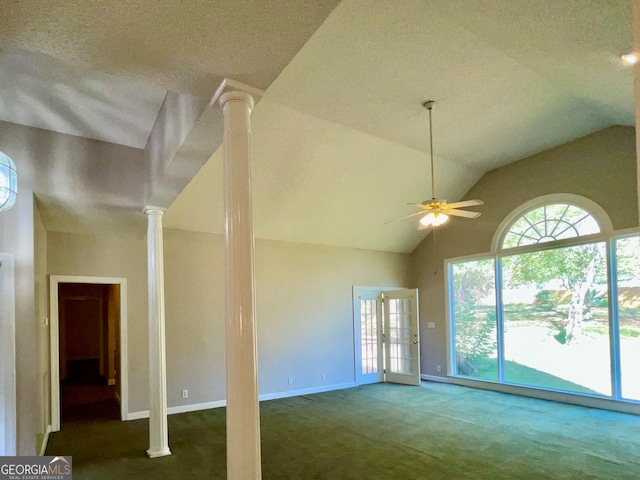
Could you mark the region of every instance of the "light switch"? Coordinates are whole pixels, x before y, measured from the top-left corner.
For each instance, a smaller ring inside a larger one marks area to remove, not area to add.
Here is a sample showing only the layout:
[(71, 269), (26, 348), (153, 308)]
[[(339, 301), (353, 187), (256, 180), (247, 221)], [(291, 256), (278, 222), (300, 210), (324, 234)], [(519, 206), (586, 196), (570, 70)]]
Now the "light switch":
[(427, 327), (428, 328), (435, 328), (435, 322), (428, 322)]

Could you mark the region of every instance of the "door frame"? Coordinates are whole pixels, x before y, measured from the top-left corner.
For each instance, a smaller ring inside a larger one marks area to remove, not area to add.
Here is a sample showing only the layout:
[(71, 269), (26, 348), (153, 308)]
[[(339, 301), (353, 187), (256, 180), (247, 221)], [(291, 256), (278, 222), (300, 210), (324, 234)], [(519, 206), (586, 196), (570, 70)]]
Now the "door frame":
[(58, 432), (61, 426), (60, 417), (59, 352), (59, 285), (66, 283), (78, 283), (93, 284), (120, 285), (120, 295), (119, 360), (118, 372), (120, 383), (120, 400), (121, 420), (128, 420), (128, 371), (127, 356), (128, 352), (127, 331), (127, 278), (105, 277), (49, 275), (50, 297), (50, 356), (51, 384), (51, 432)]

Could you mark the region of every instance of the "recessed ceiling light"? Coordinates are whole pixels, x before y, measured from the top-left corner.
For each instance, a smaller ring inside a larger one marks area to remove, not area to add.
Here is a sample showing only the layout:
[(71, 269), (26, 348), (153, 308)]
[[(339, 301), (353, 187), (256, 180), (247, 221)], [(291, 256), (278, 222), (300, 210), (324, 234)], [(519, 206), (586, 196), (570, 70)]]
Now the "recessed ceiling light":
[(620, 57), (625, 64), (631, 65), (636, 64), (640, 59), (640, 55), (637, 53), (633, 52), (631, 53), (625, 54)]

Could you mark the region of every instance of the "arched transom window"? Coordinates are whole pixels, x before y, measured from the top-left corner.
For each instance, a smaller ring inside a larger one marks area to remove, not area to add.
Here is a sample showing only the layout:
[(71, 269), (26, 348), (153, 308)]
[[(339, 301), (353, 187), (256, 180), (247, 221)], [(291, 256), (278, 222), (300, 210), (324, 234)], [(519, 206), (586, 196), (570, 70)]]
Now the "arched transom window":
[(553, 241), (600, 233), (601, 229), (597, 221), (590, 213), (579, 207), (565, 203), (558, 203), (543, 206), (532, 210), (519, 217), (511, 226), (505, 236), (502, 247), (504, 249)]

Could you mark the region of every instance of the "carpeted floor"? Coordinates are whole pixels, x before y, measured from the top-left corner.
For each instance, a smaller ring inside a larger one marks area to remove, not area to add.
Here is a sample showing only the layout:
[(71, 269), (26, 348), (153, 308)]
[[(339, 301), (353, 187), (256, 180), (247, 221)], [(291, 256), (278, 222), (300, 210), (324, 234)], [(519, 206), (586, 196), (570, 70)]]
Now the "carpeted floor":
[[(263, 479), (368, 479), (492, 479), (524, 480), (543, 479), (640, 479), (640, 417), (449, 385), (423, 382), (421, 387), (378, 384), (306, 396), (261, 402)], [(174, 455), (155, 459), (147, 459), (144, 452), (148, 445), (148, 420), (71, 423), (50, 437), (47, 455), (73, 455), (74, 479), (225, 479), (225, 409), (210, 410), (169, 416), (170, 447)]]

